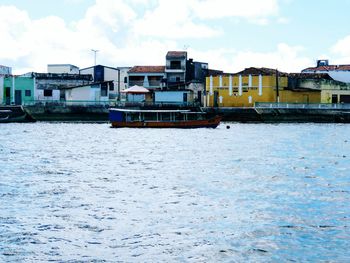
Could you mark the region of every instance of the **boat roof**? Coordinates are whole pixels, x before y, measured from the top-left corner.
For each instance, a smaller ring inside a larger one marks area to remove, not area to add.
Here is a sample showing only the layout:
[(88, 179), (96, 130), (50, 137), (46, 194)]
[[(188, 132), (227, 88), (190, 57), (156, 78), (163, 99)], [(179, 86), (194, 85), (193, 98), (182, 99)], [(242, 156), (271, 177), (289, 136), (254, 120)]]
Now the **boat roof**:
[(110, 110), (114, 111), (127, 112), (132, 112), (137, 113), (135, 112), (142, 113), (184, 113), (188, 114), (193, 113), (199, 114), (197, 113), (203, 113), (201, 112), (192, 112), (189, 110), (149, 110), (131, 109), (114, 108), (110, 108)]

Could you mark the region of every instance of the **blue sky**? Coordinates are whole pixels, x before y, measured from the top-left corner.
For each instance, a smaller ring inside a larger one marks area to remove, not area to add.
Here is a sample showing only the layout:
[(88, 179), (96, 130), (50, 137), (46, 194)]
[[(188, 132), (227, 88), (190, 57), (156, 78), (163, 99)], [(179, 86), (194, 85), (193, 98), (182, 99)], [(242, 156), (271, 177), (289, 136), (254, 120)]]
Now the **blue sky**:
[(235, 72), (251, 66), (276, 68), (289, 72), (297, 72), (306, 67), (313, 66), (317, 58), (328, 59), (334, 64), (350, 64), (350, 33), (348, 13), (350, 9), (350, 0), (317, 0), (180, 0), (176, 1), (164, 0), (64, 0), (60, 1), (46, 0), (0, 0), (0, 32), (2, 40), (0, 44), (0, 64), (11, 66), (16, 74), (32, 71), (45, 72), (47, 64), (64, 63), (74, 64), (81, 68), (93, 65), (93, 53), (90, 49), (98, 49), (97, 62), (109, 66), (162, 65), (165, 61), (165, 55), (168, 50), (187, 50), (189, 56), (198, 61), (208, 62), (210, 67), (228, 72)]

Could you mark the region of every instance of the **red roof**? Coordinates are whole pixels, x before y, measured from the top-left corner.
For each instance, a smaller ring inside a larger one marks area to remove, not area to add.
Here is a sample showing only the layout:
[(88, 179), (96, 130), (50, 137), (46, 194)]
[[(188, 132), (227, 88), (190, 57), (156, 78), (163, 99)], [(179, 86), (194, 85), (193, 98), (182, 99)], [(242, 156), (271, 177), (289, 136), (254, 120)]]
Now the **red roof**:
[(326, 65), (328, 66), (311, 67), (307, 68), (303, 70), (302, 71), (302, 72), (309, 71), (350, 71), (350, 65)]
[(164, 73), (165, 71), (165, 66), (135, 66), (129, 70), (129, 73)]
[(186, 58), (187, 56), (187, 52), (185, 51), (168, 51), (168, 52), (166, 56), (166, 57), (179, 58)]

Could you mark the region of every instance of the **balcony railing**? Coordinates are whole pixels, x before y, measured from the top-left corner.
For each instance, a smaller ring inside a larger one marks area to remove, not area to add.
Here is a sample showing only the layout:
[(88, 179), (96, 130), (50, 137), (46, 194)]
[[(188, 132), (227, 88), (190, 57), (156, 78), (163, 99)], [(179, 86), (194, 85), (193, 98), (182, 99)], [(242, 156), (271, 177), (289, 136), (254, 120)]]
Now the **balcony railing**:
[(96, 105), (100, 106), (114, 104), (114, 100), (100, 101), (80, 100), (29, 100), (31, 101), (26, 101), (22, 104), (25, 106), (30, 106), (34, 105), (43, 106), (50, 106), (48, 105), (57, 106), (64, 106), (69, 105), (69, 106), (73, 105), (82, 106), (96, 106)]
[(184, 71), (185, 69), (185, 67), (184, 66), (178, 67), (174, 67), (168, 66), (167, 65), (166, 70), (180, 70)]
[(305, 103), (276, 103), (262, 102), (258, 102), (253, 106), (256, 108), (274, 108), (289, 109), (287, 108), (294, 109), (350, 109), (350, 103), (339, 103), (335, 104), (327, 103), (309, 103), (311, 104)]
[[(161, 82), (160, 81), (156, 81), (150, 80), (149, 82), (148, 80), (149, 87), (145, 86), (145, 88), (152, 87), (150, 88), (160, 87)], [(144, 81), (129, 81), (129, 87), (131, 87), (135, 85), (142, 86), (144, 86)]]
[(112, 104), (118, 107), (154, 107), (165, 107), (169, 106), (169, 107), (173, 106), (180, 107), (196, 107), (200, 105), (198, 102), (133, 102), (121, 101), (119, 102), (115, 102), (115, 104)]

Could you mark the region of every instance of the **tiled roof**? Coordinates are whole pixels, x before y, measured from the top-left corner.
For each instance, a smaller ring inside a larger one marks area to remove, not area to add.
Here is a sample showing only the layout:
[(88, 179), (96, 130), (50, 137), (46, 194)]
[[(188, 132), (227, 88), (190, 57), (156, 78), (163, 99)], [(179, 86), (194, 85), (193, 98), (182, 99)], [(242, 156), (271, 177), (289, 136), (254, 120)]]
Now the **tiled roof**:
[(304, 79), (324, 79), (333, 80), (332, 76), (331, 78), (327, 73), (290, 73), (287, 75), (291, 78)]
[(302, 72), (319, 71), (350, 71), (350, 65), (326, 65), (328, 66), (311, 67), (307, 68), (303, 70), (302, 71)]
[[(261, 68), (249, 67), (251, 68), (247, 68), (242, 71), (236, 73), (236, 74), (245, 75), (275, 75), (276, 73), (276, 69), (265, 68)], [(280, 71), (278, 71), (278, 73), (280, 76), (284, 76), (288, 74)]]
[(127, 72), (132, 73), (164, 73), (165, 71), (165, 66), (134, 66)]
[(168, 52), (166, 56), (166, 57), (179, 58), (186, 58), (187, 56), (187, 52), (185, 51), (168, 51)]

